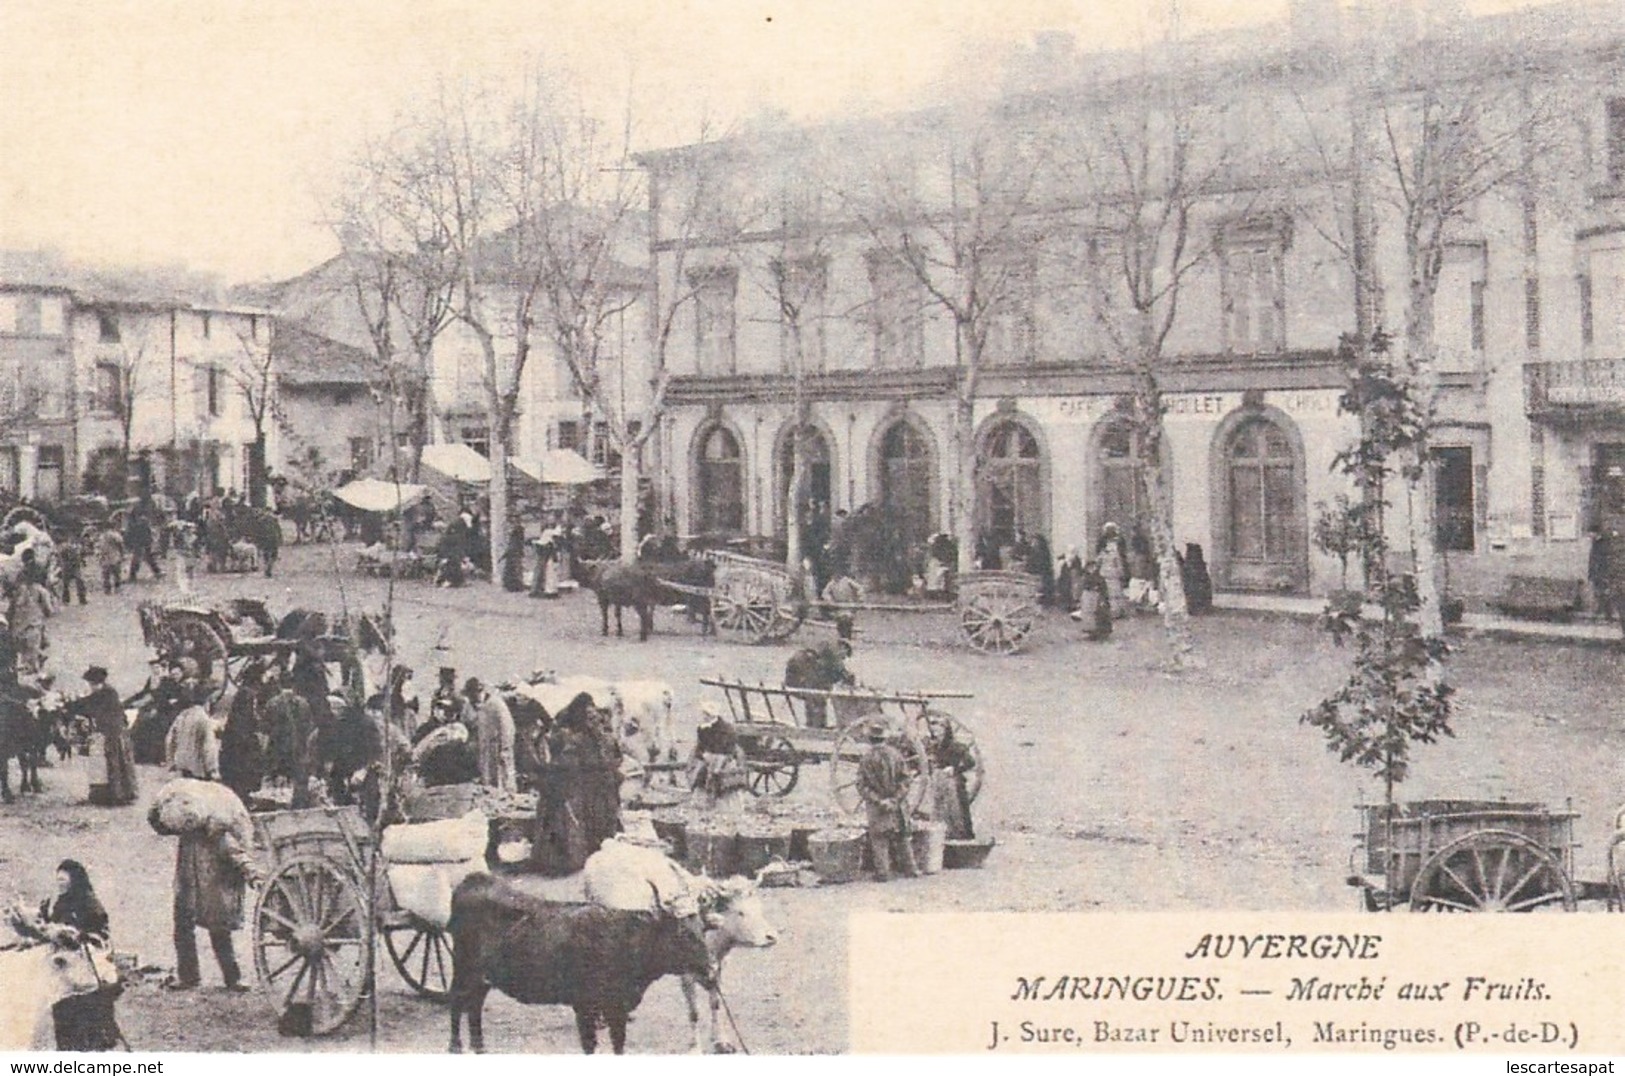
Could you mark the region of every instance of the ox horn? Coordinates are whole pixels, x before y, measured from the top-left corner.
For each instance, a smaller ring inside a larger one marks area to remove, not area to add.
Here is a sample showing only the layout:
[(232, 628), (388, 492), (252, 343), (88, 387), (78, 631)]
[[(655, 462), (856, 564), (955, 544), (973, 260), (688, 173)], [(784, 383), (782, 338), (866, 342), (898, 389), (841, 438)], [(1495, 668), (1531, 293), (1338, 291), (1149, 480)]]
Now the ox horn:
[(668, 910), (658, 888), (652, 880), (646, 880), (651, 890), (654, 900), (654, 910), (660, 913), (666, 913)]

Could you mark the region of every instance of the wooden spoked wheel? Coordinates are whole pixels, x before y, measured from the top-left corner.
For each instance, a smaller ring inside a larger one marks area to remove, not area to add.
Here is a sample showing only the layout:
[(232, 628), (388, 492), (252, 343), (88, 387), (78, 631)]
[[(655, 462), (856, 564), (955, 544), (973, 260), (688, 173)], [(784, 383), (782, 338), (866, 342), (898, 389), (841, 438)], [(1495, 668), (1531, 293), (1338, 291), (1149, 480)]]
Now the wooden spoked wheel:
[(356, 880), (326, 857), (302, 854), (283, 863), (262, 889), (255, 908), (253, 947), (258, 977), (280, 1020), (294, 1005), (308, 1005), (311, 1033), (322, 1036), (338, 1029), (354, 1014), (364, 993), (367, 977), (367, 910)]
[(719, 587), (713, 598), (713, 622), (720, 628), (741, 636), (754, 644), (784, 637), (780, 599), (770, 581), (748, 577), (735, 577)]
[(1034, 629), (1038, 611), (1027, 589), (1011, 585), (979, 587), (962, 595), (959, 612), (961, 634), (972, 647), (982, 652), (1006, 655), (1017, 652)]
[(224, 671), (229, 650), (228, 640), (207, 619), (196, 613), (175, 611), (162, 618), (158, 631), (157, 647), (162, 655), (172, 661), (190, 657), (197, 663), (200, 675), (207, 677), (218, 671)]
[(435, 1000), (443, 1000), (449, 995), (453, 966), (453, 942), (449, 933), (413, 917), (408, 922), (382, 929), (386, 949), (401, 977), (421, 996)]
[(1492, 829), (1469, 833), (1446, 844), (1423, 863), (1411, 888), (1410, 910), (1414, 912), (1530, 912), (1540, 910), (1576, 910), (1576, 890), (1563, 865), (1551, 851), (1519, 832)]
[[(852, 723), (843, 730), (831, 753), (830, 770), (833, 796), (838, 806), (849, 815), (863, 811), (864, 803), (858, 789), (858, 771), (861, 760), (871, 747), (869, 732), (876, 722), (891, 724), (884, 719), (867, 719)], [(911, 778), (905, 808), (911, 816), (920, 809), (929, 790), (929, 762), (924, 742), (910, 732), (891, 741), (902, 753)]]
[(799, 777), (800, 757), (791, 743), (783, 737), (768, 735), (746, 745), (747, 765), (749, 770), (748, 787), (755, 796), (787, 796), (796, 786)]

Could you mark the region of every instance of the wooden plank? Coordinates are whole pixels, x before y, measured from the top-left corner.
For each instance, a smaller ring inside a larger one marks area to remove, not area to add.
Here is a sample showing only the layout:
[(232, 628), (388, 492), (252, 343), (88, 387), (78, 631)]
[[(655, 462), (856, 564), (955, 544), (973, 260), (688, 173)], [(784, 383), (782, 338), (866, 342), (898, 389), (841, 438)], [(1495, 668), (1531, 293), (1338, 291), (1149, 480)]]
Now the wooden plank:
[(762, 684), (751, 685), (743, 682), (713, 678), (699, 678), (699, 684), (721, 688), (726, 692), (738, 691), (743, 696), (750, 694), (773, 695), (785, 698), (836, 700), (859, 700), (883, 703), (902, 703), (919, 704), (938, 699), (970, 699), (975, 697), (973, 693), (948, 690), (925, 690), (913, 692), (887, 692), (862, 689), (852, 690), (826, 690)]

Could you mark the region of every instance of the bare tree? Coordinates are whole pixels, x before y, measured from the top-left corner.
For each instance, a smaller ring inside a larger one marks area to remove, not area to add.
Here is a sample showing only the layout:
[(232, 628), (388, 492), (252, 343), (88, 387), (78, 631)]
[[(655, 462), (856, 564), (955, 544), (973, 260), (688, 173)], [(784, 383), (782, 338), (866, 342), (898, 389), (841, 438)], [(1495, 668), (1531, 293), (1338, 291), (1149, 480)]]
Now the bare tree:
[(1066, 162), (1082, 200), (1086, 237), (1081, 246), (1083, 273), (1095, 319), (1107, 348), (1131, 372), (1131, 389), (1120, 412), (1128, 425), (1160, 583), (1164, 625), (1175, 668), (1198, 662), (1189, 628), (1189, 617), (1174, 537), (1171, 480), (1164, 462), (1165, 412), (1163, 381), (1168, 364), (1167, 343), (1179, 312), (1182, 290), (1192, 274), (1214, 254), (1214, 244), (1197, 235), (1198, 215), (1219, 207), (1219, 190), (1234, 162), (1218, 121), (1222, 105), (1195, 105), (1176, 82), (1143, 73), (1119, 86), (1107, 106), (1091, 113)]
[(255, 507), (264, 507), (267, 484), (267, 444), (270, 425), (279, 417), (277, 388), (273, 349), (269, 340), (263, 345), (249, 333), (239, 330), (237, 336), (239, 351), (227, 369), (227, 376), (241, 394), (247, 416), (252, 426), (254, 438), (249, 447), (248, 474), (248, 502)]
[(1031, 345), (1020, 333), (1000, 333), (1022, 306), (1032, 301), (1032, 259), (1043, 237), (1034, 216), (1051, 161), (1047, 143), (1012, 136), (1012, 126), (998, 109), (971, 108), (932, 116), (888, 140), (893, 149), (842, 192), (845, 209), (861, 226), (881, 259), (905, 270), (953, 324), (955, 369), (951, 431), (950, 527), (958, 543), (959, 571), (971, 570), (975, 546), (976, 454), (974, 440), (975, 407), (990, 354), (1005, 348), (1016, 352)]

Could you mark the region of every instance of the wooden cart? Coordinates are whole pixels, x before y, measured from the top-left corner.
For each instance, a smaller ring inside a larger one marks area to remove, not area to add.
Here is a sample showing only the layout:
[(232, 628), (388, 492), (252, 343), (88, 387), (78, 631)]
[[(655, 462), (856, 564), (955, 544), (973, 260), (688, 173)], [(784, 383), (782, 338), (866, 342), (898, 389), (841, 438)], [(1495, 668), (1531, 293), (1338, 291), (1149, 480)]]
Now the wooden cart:
[(1620, 909), (1621, 859), (1625, 833), (1617, 833), (1610, 848), (1610, 878), (1603, 882), (1578, 882), (1573, 878), (1574, 824), (1579, 815), (1570, 809), (1554, 810), (1542, 803), (1458, 800), (1422, 800), (1392, 805), (1361, 805), (1362, 832), (1357, 834), (1348, 883), (1362, 890), (1364, 908), (1375, 911), (1406, 906), (1417, 912), (1490, 912), (1575, 911), (1581, 901), (1605, 901), (1610, 910)]
[(342, 1027), (353, 1015), (365, 995), (371, 947), (379, 937), (402, 978), (421, 996), (438, 999), (448, 995), (452, 971), (452, 938), (445, 930), (395, 906), (381, 871), (377, 901), (368, 901), (373, 851), (370, 832), (357, 806), (271, 812), (252, 815), (257, 846), (268, 867), (267, 880), (257, 896), (252, 921), (253, 955), (258, 977), (280, 1021), (294, 1005), (308, 1006), (312, 1034), (328, 1034)]
[[(974, 732), (958, 719), (934, 707), (939, 700), (972, 698), (969, 693), (952, 691), (884, 692), (855, 687), (827, 691), (760, 684), (708, 677), (699, 682), (723, 691), (749, 767), (748, 788), (757, 796), (788, 796), (797, 786), (803, 766), (828, 763), (832, 797), (843, 810), (853, 814), (862, 807), (856, 788), (856, 765), (868, 749), (868, 733), (877, 721), (898, 732), (900, 742), (917, 775), (928, 773), (934, 738), (949, 737), (969, 751), (976, 763), (967, 773), (968, 797), (973, 801), (982, 788), (985, 772)], [(911, 791), (911, 809), (919, 807), (926, 793), (926, 782), (916, 781)]]
[(793, 636), (812, 612), (868, 612), (954, 613), (963, 640), (976, 650), (1003, 655), (1019, 652), (1039, 621), (1040, 584), (1036, 577), (1019, 571), (973, 571), (958, 579), (955, 603), (812, 602), (803, 596), (799, 579), (781, 564), (716, 549), (705, 554), (716, 565), (713, 585), (702, 587), (661, 579), (662, 585), (676, 593), (708, 600), (711, 620), (719, 634), (724, 632), (751, 643), (781, 642)]

